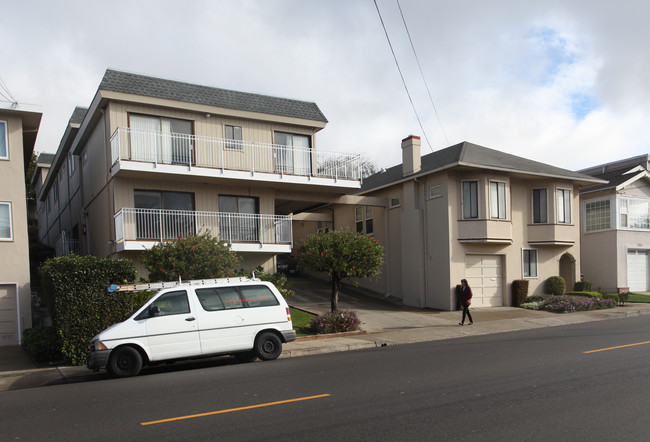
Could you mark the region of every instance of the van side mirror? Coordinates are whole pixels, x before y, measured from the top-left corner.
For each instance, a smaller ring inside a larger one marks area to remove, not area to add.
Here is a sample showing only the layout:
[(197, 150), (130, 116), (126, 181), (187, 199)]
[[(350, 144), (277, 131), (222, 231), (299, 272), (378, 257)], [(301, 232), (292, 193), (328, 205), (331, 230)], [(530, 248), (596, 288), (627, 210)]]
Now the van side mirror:
[(159, 306), (155, 305), (153, 305), (149, 307), (149, 316), (152, 317), (159, 315), (160, 315), (160, 310)]

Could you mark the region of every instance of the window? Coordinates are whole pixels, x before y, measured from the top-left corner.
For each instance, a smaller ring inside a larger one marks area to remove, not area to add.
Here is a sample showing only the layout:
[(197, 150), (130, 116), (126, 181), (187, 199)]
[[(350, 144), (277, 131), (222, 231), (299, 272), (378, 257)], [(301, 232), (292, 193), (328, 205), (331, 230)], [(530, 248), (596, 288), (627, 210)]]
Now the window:
[(533, 189), (533, 223), (547, 223), (548, 221), (547, 210), (548, 206), (547, 201), (547, 189), (542, 188), (540, 189)]
[(506, 219), (506, 182), (490, 182), (490, 213), (491, 218), (502, 219)]
[(134, 190), (134, 200), (136, 211), (136, 233), (138, 239), (149, 240), (171, 239), (188, 236), (195, 233), (194, 212), (194, 194), (182, 192), (141, 190)]
[(283, 173), (301, 175), (311, 175), (311, 154), (310, 147), (311, 137), (307, 135), (303, 135), (279, 132), (275, 132), (274, 137), (276, 160), (276, 172)]
[(355, 221), (356, 231), (359, 233), (364, 233), (369, 235), (374, 233), (373, 214), (373, 208), (368, 206), (356, 206), (355, 209)]
[(225, 147), (231, 149), (242, 150), (243, 146), (242, 145), (242, 126), (237, 126), (225, 125), (225, 136), (226, 140)]
[(59, 191), (58, 180), (54, 180), (52, 189), (53, 201), (55, 204), (58, 200), (59, 196)]
[(438, 198), (442, 196), (442, 194), (441, 185), (434, 185), (436, 186), (431, 186), (429, 189), (429, 198)]
[(269, 288), (263, 285), (256, 285), (254, 286), (212, 288), (196, 289), (196, 292), (203, 309), (207, 311), (214, 311), (239, 308), (274, 306), (279, 305), (279, 302)]
[(74, 174), (76, 166), (75, 157), (72, 153), (69, 153), (67, 160), (68, 164), (68, 170), (69, 176), (72, 176)]
[(466, 181), (462, 183), (463, 191), (463, 199), (462, 203), (463, 209), (463, 218), (466, 219), (478, 218), (478, 181)]
[(190, 313), (189, 304), (186, 291), (182, 290), (183, 291), (175, 291), (166, 293), (162, 295), (150, 304), (149, 308), (145, 309), (142, 313), (140, 313), (136, 319), (139, 320), (150, 317), (153, 312), (153, 307), (157, 307), (159, 311), (153, 315), (156, 316), (166, 316)]
[(259, 217), (255, 215), (259, 213), (258, 199), (254, 197), (239, 196), (219, 195), (219, 227), (221, 239), (233, 242), (259, 242)]
[(395, 197), (391, 197), (389, 201), (389, 208), (394, 208), (399, 207), (401, 203), (400, 198), (400, 196), (393, 196)]
[(586, 211), (585, 215), (586, 221), (586, 232), (606, 229), (610, 228), (610, 200), (601, 200), (603, 201), (587, 202), (586, 205)]
[(322, 233), (327, 233), (332, 230), (333, 230), (333, 223), (330, 221), (317, 221), (317, 232)]
[(8, 134), (7, 125), (7, 121), (0, 121), (0, 159), (9, 159), (8, 144), (8, 139), (7, 132)]
[(523, 250), (523, 273), (524, 277), (537, 277), (537, 250), (531, 249)]
[(619, 200), (620, 216), (620, 221), (621, 227), (632, 229), (645, 230), (650, 230), (650, 201), (642, 199), (637, 199), (625, 198)]
[(12, 217), (12, 208), (11, 203), (7, 202), (0, 202), (0, 240), (13, 240)]
[(567, 189), (557, 189), (557, 222), (563, 224), (571, 224), (571, 191)]
[(620, 227), (628, 227), (628, 202), (626, 199), (622, 199), (620, 200), (619, 200), (620, 222)]

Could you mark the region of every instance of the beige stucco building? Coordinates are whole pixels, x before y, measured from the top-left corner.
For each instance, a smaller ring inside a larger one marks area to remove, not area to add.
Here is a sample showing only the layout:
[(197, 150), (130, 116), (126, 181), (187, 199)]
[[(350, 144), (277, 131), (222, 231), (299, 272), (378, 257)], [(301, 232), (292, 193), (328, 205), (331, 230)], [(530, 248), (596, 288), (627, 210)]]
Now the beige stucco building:
[(518, 279), (529, 279), (529, 294), (544, 293), (544, 280), (553, 275), (563, 275), (570, 289), (579, 277), (580, 261), (580, 233), (579, 192), (581, 188), (605, 182), (590, 176), (566, 170), (465, 142), (421, 157), (419, 137), (411, 136), (402, 141), (403, 163), (365, 179), (359, 194), (387, 201), (387, 208), (368, 204), (352, 206), (336, 205), (320, 211), (324, 215), (331, 212), (334, 228), (350, 227), (374, 237), (385, 247), (386, 259), (379, 281), (359, 281), (364, 287), (397, 299), (410, 306), (448, 310), (456, 308), (455, 287), (465, 277), (474, 291), (474, 306), (511, 306), (511, 282)]
[(32, 326), (28, 232), (27, 225), (27, 207), (25, 185), (25, 172), (32, 154), (42, 115), (38, 113), (11, 109), (0, 109), (0, 345), (16, 345), (22, 342), (22, 331)]
[(592, 282), (593, 289), (601, 289), (611, 292), (642, 291), (650, 291), (650, 173), (648, 169), (650, 159), (648, 154), (592, 167), (581, 172), (606, 180), (605, 184), (582, 190), (580, 196), (583, 223), (581, 227), (582, 259), (582, 271), (584, 278)]
[(229, 242), (242, 258), (242, 267), (252, 269), (259, 265), (273, 272), (277, 253), (291, 252), (293, 244), (292, 217), (312, 206), (361, 189), (360, 155), (328, 151), (317, 146), (316, 133), (326, 126), (327, 120), (315, 103), (191, 84), (117, 71), (108, 69), (89, 107), (75, 109), (38, 196), (39, 234), (42, 242), (56, 248), (59, 255), (71, 252), (101, 256), (123, 256), (139, 261), (140, 252), (161, 241), (206, 231)]

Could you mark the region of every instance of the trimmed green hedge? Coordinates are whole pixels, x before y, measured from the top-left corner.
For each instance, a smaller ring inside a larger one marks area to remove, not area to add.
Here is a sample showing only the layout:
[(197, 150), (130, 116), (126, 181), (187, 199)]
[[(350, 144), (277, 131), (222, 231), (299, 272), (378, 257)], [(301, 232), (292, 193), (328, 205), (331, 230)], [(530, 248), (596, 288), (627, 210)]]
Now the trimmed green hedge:
[(134, 263), (127, 259), (98, 258), (93, 256), (83, 256), (70, 255), (49, 259), (41, 268), (43, 295), (49, 307), (55, 329), (61, 344), (60, 352), (65, 359), (74, 365), (84, 365), (89, 351), (89, 343), (93, 336), (113, 324), (124, 320), (142, 300), (137, 298), (134, 294), (122, 293), (108, 293), (107, 288), (112, 284), (127, 283), (135, 280), (136, 272)]
[(615, 300), (618, 305), (621, 302), (620, 299), (619, 295), (614, 293), (605, 293), (602, 295), (604, 299), (606, 299), (610, 298)]
[(604, 297), (601, 293), (593, 291), (575, 291), (571, 292), (567, 292), (566, 295), (581, 296), (593, 298), (597, 298), (601, 299)]
[(591, 292), (592, 290), (592, 282), (587, 280), (581, 280), (583, 281), (579, 281), (574, 284), (573, 291), (578, 292), (584, 291), (587, 292)]
[(529, 282), (528, 280), (514, 280), (512, 284), (512, 301), (514, 307), (518, 307), (525, 302), (528, 294)]
[(563, 277), (559, 276), (551, 276), (546, 281), (546, 291), (551, 294), (558, 296), (564, 294), (566, 289), (566, 283)]

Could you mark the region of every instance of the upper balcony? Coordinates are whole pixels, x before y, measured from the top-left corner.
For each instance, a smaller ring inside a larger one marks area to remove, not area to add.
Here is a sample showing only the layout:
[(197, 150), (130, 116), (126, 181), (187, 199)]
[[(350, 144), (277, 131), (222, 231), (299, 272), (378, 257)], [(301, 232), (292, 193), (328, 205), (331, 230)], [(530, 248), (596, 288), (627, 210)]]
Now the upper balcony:
[(579, 231), (577, 226), (572, 224), (530, 224), (527, 226), (528, 234), (528, 243), (531, 245), (541, 246), (548, 245), (561, 245), (570, 246), (576, 243), (576, 242), (579, 237)]
[(458, 221), (458, 241), (464, 243), (485, 243), (508, 244), (512, 244), (512, 223), (508, 220), (482, 219), (466, 219)]
[(290, 216), (199, 211), (128, 208), (123, 208), (115, 214), (116, 251), (149, 249), (156, 243), (206, 232), (217, 238), (230, 242), (232, 251), (247, 252), (290, 253), (292, 246), (292, 220)]
[(122, 170), (141, 172), (152, 172), (232, 179), (258, 180), (268, 182), (320, 185), (348, 189), (359, 189), (361, 185), (361, 156), (357, 154), (324, 151), (303, 147), (279, 145), (156, 131), (125, 128), (120, 127), (111, 135), (112, 164), (111, 173), (115, 175)]

